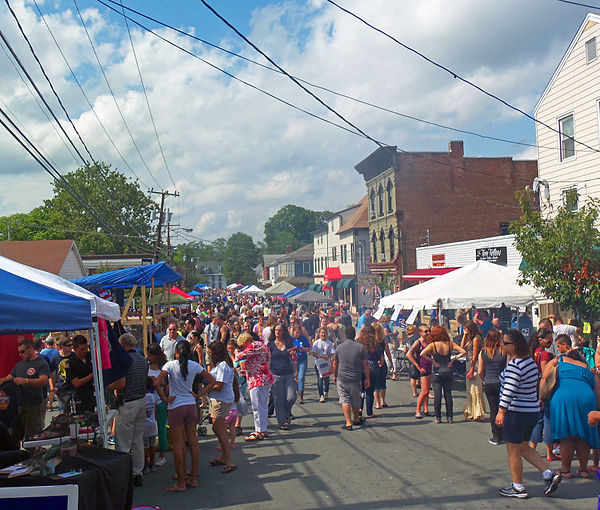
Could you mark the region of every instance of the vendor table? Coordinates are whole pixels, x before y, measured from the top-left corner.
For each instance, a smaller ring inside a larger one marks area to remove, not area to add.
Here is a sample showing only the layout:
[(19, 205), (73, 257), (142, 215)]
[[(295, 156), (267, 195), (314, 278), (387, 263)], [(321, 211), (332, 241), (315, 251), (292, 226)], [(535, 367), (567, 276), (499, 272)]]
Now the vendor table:
[(132, 472), (132, 462), (130, 454), (92, 446), (79, 447), (78, 455), (64, 458), (55, 470), (57, 474), (81, 470), (79, 474), (66, 478), (37, 477), (28, 475), (9, 479), (6, 475), (0, 475), (0, 487), (38, 486), (72, 484), (77, 484), (79, 488), (79, 510), (130, 510), (132, 506), (133, 493)]

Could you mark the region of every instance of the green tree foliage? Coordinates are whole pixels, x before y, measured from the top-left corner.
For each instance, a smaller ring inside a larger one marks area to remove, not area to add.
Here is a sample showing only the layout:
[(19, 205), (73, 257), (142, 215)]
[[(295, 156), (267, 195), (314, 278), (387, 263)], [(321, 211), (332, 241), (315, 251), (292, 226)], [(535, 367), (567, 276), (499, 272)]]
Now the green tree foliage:
[(574, 211), (572, 207), (561, 206), (552, 218), (546, 218), (533, 207), (532, 195), (530, 191), (517, 192), (517, 197), (523, 212), (522, 217), (511, 224), (511, 232), (515, 234), (516, 246), (523, 258), (522, 271), (522, 281), (536, 286), (547, 296), (563, 306), (569, 308), (587, 320), (597, 317), (600, 311), (600, 233), (596, 227), (600, 211), (599, 201), (590, 200), (582, 207)]
[(299, 206), (288, 204), (283, 207), (265, 223), (264, 231), (265, 237), (265, 253), (285, 253), (287, 245), (291, 245), (293, 249), (297, 249), (305, 245), (313, 242), (313, 236), (311, 232), (323, 226), (324, 219), (332, 214), (326, 210), (322, 212), (309, 210)]
[(156, 204), (145, 195), (136, 181), (127, 179), (124, 175), (102, 163), (97, 163), (91, 166), (91, 172), (86, 168), (80, 168), (64, 176), (68, 183), (79, 192), (118, 234), (111, 232), (88, 211), (67, 191), (59, 184), (55, 183), (53, 187), (54, 196), (27, 214), (16, 214), (9, 217), (0, 218), (0, 233), (7, 233), (10, 221), (11, 240), (74, 239), (83, 254), (93, 251), (98, 254), (152, 252), (153, 238), (149, 215)]
[(257, 281), (257, 274), (253, 269), (259, 262), (259, 252), (250, 236), (244, 233), (239, 232), (234, 234), (227, 240), (224, 251), (223, 268), (224, 275), (228, 283), (238, 282), (239, 283), (252, 284)]

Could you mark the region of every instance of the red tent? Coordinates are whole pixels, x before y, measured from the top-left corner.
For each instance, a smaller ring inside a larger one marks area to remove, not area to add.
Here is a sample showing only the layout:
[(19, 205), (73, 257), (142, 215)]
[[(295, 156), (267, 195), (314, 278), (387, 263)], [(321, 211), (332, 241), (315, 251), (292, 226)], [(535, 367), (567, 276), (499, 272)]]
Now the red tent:
[(167, 292), (169, 292), (173, 294), (176, 294), (182, 297), (189, 299), (193, 299), (193, 296), (190, 295), (185, 292), (176, 286), (172, 286)]

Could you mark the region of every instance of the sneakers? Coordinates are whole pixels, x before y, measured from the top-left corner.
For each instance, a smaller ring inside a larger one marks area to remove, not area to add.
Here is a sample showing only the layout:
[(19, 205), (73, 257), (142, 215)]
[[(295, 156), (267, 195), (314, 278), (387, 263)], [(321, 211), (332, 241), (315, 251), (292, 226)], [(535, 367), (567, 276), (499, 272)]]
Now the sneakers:
[(155, 466), (156, 466), (160, 467), (165, 465), (166, 463), (166, 458), (164, 457), (159, 457), (155, 462)]
[(422, 419), (423, 417), (424, 416), (420, 413), (416, 413), (415, 416), (416, 419)]
[(324, 395), (325, 399), (328, 399), (328, 394), (327, 391)]
[(111, 435), (109, 437), (108, 435), (107, 442), (108, 444), (114, 446), (116, 444), (115, 437), (116, 436)]
[(559, 473), (553, 473), (552, 477), (550, 479), (546, 480), (546, 487), (544, 491), (544, 495), (548, 495), (554, 492), (557, 488), (562, 479), (562, 475)]
[(506, 444), (502, 440), (495, 438), (491, 437), (488, 442), (492, 445), (499, 445)]
[(505, 488), (498, 491), (501, 496), (510, 497), (521, 499), (528, 499), (528, 494), (525, 488), (521, 489), (516, 489), (512, 484)]
[(323, 395), (321, 395), (319, 401), (321, 403), (325, 402), (325, 396)]

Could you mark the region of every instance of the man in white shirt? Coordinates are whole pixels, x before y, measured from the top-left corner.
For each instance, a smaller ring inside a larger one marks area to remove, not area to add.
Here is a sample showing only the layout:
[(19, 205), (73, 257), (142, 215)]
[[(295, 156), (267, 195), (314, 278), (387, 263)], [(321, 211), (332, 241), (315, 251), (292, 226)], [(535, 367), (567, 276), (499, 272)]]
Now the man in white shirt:
[(168, 334), (163, 337), (160, 342), (160, 346), (168, 360), (174, 359), (175, 349), (176, 343), (185, 339), (178, 334), (177, 327), (176, 323), (170, 323), (168, 329)]

